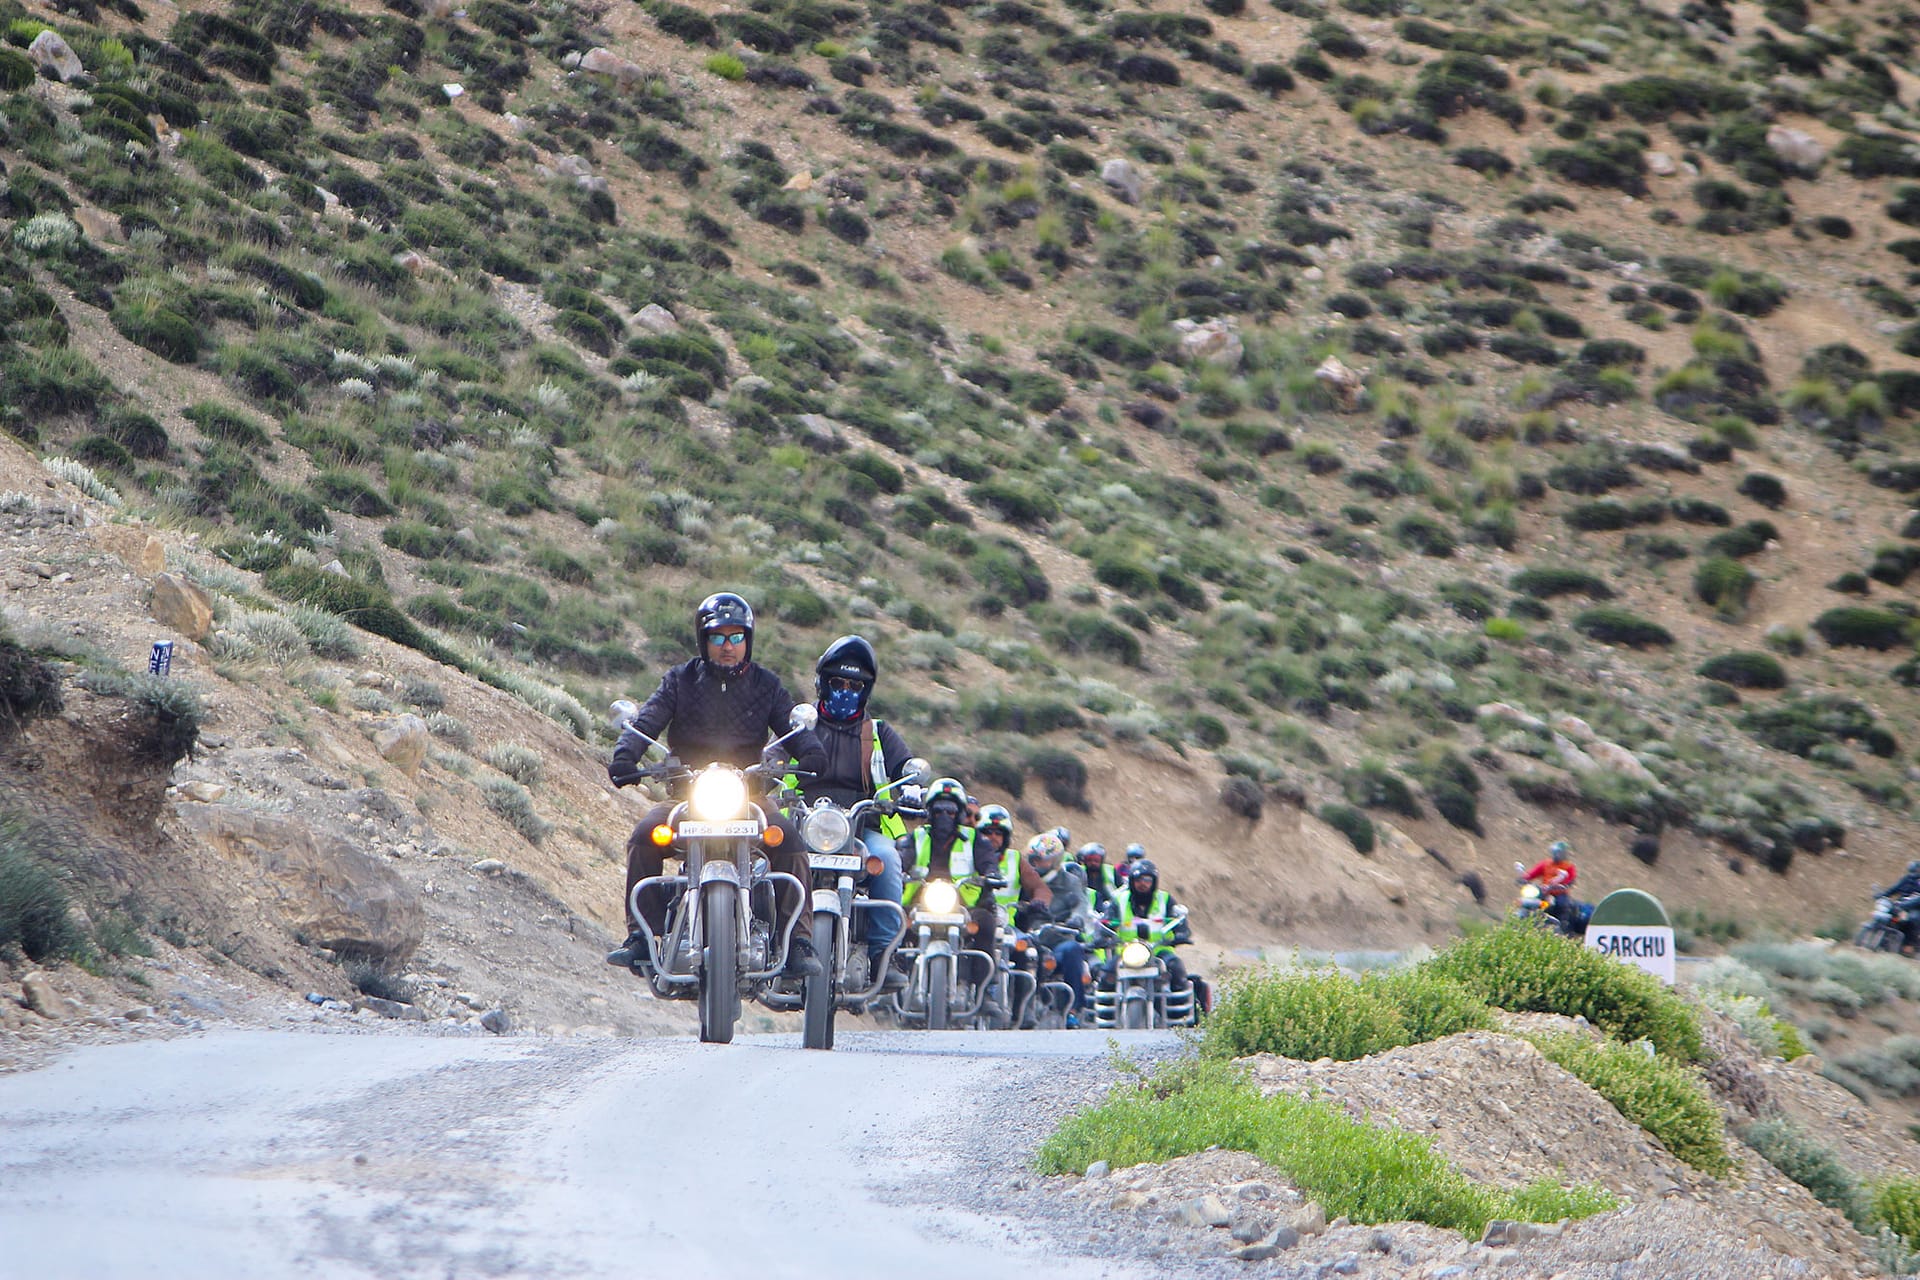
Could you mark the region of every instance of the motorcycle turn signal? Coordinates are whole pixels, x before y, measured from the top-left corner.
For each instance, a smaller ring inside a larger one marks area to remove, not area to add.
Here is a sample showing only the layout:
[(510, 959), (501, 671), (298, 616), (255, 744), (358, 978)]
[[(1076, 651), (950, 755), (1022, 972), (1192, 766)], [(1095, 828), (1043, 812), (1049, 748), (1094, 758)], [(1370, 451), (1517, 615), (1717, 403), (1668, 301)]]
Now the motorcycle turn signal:
[(673, 843), (674, 835), (673, 829), (670, 825), (662, 823), (654, 827), (650, 833), (650, 839), (656, 846), (664, 848)]
[(868, 855), (864, 863), (864, 868), (867, 875), (872, 876), (878, 876), (884, 871), (885, 863), (881, 858), (875, 855)]
[(764, 844), (769, 848), (778, 847), (784, 841), (784, 831), (778, 826), (769, 825), (763, 833), (762, 838)]

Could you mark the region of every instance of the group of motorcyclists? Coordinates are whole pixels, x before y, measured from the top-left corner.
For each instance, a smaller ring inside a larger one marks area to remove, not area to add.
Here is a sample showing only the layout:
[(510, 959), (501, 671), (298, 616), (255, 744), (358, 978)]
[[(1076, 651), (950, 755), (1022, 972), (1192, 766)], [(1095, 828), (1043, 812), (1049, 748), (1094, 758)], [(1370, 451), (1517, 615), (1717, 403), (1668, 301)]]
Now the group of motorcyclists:
[[(898, 731), (871, 711), (880, 665), (872, 643), (855, 634), (830, 643), (816, 663), (813, 726), (793, 728), (795, 701), (775, 673), (752, 661), (755, 612), (740, 594), (718, 591), (695, 608), (696, 657), (667, 671), (651, 696), (626, 719), (608, 769), (615, 787), (643, 780), (641, 762), (656, 739), (681, 760), (747, 767), (762, 760), (771, 740), (787, 761), (786, 787), (802, 806), (825, 798), (841, 806), (880, 796), (858, 837), (867, 854), (864, 890), (874, 908), (861, 914), (864, 944), (880, 990), (895, 991), (906, 985), (906, 973), (887, 961), (920, 887), (934, 879), (953, 883), (970, 918), (967, 948), (991, 952), (1010, 930), (1021, 939), (1046, 926), (1050, 947), (1017, 946), (1014, 964), (1036, 970), (1043, 962), (1072, 995), (1063, 1025), (1080, 1026), (1090, 1005), (1089, 983), (1110, 982), (1121, 937), (1146, 943), (1164, 966), (1170, 991), (1192, 994), (1196, 1012), (1211, 1004), (1207, 984), (1191, 976), (1172, 949), (1191, 940), (1185, 917), (1139, 843), (1114, 867), (1098, 842), (1072, 849), (1066, 826), (1037, 833), (1021, 846), (1008, 808), (976, 801), (957, 777), (935, 777), (922, 788), (897, 788), (915, 757)], [(645, 974), (665, 924), (670, 902), (640, 882), (659, 876), (669, 850), (653, 835), (675, 806), (669, 801), (654, 805), (628, 839), (624, 908), (631, 934), (607, 962)], [(809, 857), (790, 814), (769, 804), (768, 864), (806, 884)], [(792, 980), (820, 974), (821, 962), (803, 928), (792, 929), (782, 977)], [(781, 926), (806, 903), (780, 902)]]

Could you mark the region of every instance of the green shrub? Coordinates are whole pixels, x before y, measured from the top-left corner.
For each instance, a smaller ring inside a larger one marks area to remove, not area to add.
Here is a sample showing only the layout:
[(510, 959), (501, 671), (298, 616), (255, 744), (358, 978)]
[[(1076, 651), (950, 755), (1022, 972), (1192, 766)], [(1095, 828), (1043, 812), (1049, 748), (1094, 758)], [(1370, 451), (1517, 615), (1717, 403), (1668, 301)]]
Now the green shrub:
[(1393, 1001), (1376, 987), (1366, 986), (1334, 970), (1305, 972), (1259, 969), (1244, 971), (1229, 982), (1207, 1024), (1202, 1050), (1211, 1057), (1236, 1058), (1264, 1052), (1310, 1062), (1325, 1057), (1347, 1062), (1411, 1042), (1407, 1024)]
[(181, 411), (186, 418), (207, 435), (247, 449), (264, 448), (269, 442), (269, 437), (264, 427), (249, 415), (212, 401), (201, 401)]
[(85, 949), (85, 937), (71, 914), (69, 897), (56, 870), (42, 857), (43, 852), (58, 847), (58, 836), (41, 823), (10, 807), (0, 809), (0, 953), (16, 945), (33, 961), (81, 958)]
[(1492, 1028), (1494, 1024), (1492, 1010), (1480, 996), (1464, 984), (1420, 966), (1374, 971), (1363, 976), (1362, 987), (1386, 999), (1398, 1012), (1407, 1029), (1408, 1043), (1423, 1043), (1466, 1031)]
[(553, 831), (552, 825), (539, 817), (533, 808), (530, 795), (525, 787), (507, 777), (495, 777), (484, 780), (480, 785), (483, 799), (488, 808), (505, 820), (529, 842), (538, 845)]
[(91, 670), (82, 676), (83, 685), (98, 695), (123, 699), (134, 707), (135, 721), (128, 727), (124, 741), (139, 755), (165, 770), (193, 753), (206, 709), (198, 694), (183, 681), (144, 673), (135, 675), (116, 671)]
[(1052, 494), (1043, 488), (1014, 479), (998, 477), (969, 486), (969, 496), (974, 502), (991, 508), (1009, 523), (1042, 529), (1059, 517), (1059, 504)]
[(1645, 1054), (1636, 1045), (1613, 1042), (1595, 1043), (1578, 1035), (1533, 1038), (1541, 1052), (1606, 1098), (1621, 1114), (1661, 1141), (1673, 1156), (1702, 1171), (1719, 1177), (1733, 1168), (1720, 1111), (1705, 1089), (1686, 1068), (1670, 1060)]
[(1458, 940), (1423, 966), (1463, 984), (1494, 1006), (1516, 1012), (1543, 1012), (1582, 1017), (1623, 1041), (1649, 1039), (1660, 1053), (1679, 1061), (1699, 1060), (1703, 1051), (1700, 1031), (1693, 1010), (1652, 976), (1566, 938), (1523, 924), (1512, 924)]
[(1600, 606), (1581, 612), (1573, 621), (1574, 629), (1599, 642), (1624, 645), (1635, 648), (1670, 645), (1675, 642), (1672, 634), (1660, 625), (1642, 618), (1626, 609), (1613, 606)]
[(1409, 818), (1419, 818), (1422, 814), (1422, 809), (1412, 789), (1407, 782), (1378, 761), (1369, 760), (1354, 768), (1343, 771), (1340, 779), (1347, 801), (1362, 808), (1382, 808)]
[(1087, 772), (1084, 764), (1077, 755), (1063, 749), (1041, 745), (1029, 749), (1024, 758), (1025, 771), (1039, 778), (1050, 799), (1059, 804), (1083, 811), (1091, 809), (1086, 797)]
[(1884, 651), (1906, 644), (1912, 621), (1900, 613), (1866, 606), (1848, 606), (1828, 610), (1815, 619), (1812, 627), (1828, 645), (1835, 647), (1858, 647)]
[(1249, 1151), (1334, 1214), (1362, 1223), (1421, 1221), (1477, 1238), (1496, 1216), (1538, 1221), (1587, 1216), (1614, 1207), (1614, 1197), (1594, 1187), (1564, 1189), (1545, 1182), (1504, 1193), (1473, 1184), (1434, 1151), (1430, 1138), (1357, 1121), (1328, 1103), (1282, 1093), (1264, 1097), (1228, 1063), (1177, 1063), (1136, 1085), (1116, 1090), (1104, 1104), (1070, 1117), (1040, 1148), (1035, 1157), (1041, 1173), (1077, 1173), (1101, 1159), (1118, 1168), (1151, 1161), (1164, 1161), (1216, 1147)]
[(197, 360), (205, 344), (204, 330), (194, 320), (176, 310), (163, 306), (114, 306), (109, 318), (115, 329), (127, 339), (173, 363), (190, 364)]
[(1613, 599), (1614, 592), (1602, 578), (1585, 570), (1555, 566), (1533, 566), (1515, 573), (1509, 581), (1509, 589), (1539, 599), (1550, 599), (1569, 594), (1580, 594), (1598, 602)]
[(4, 736), (23, 721), (39, 715), (58, 713), (63, 705), (59, 673), (51, 666), (0, 629), (0, 736)]
[(1737, 619), (1743, 615), (1758, 578), (1738, 560), (1723, 556), (1713, 556), (1701, 561), (1696, 567), (1693, 579), (1693, 589), (1697, 598), (1713, 607), (1718, 615), (1725, 619)]
[(731, 81), (739, 81), (744, 79), (747, 71), (746, 64), (739, 58), (733, 55), (724, 53), (714, 53), (706, 58), (704, 64), (706, 70), (723, 79)]
[(1697, 669), (1697, 673), (1705, 678), (1744, 688), (1771, 689), (1785, 688), (1788, 676), (1783, 665), (1769, 654), (1757, 651), (1738, 651), (1710, 658)]
[(1872, 1192), (1871, 1207), (1874, 1222), (1886, 1226), (1898, 1235), (1911, 1247), (1920, 1247), (1920, 1180), (1900, 1176), (1885, 1182)]
[(1737, 1136), (1787, 1177), (1806, 1188), (1821, 1203), (1836, 1209), (1862, 1229), (1869, 1227), (1875, 1208), (1873, 1200), (1833, 1151), (1784, 1117), (1769, 1117), (1739, 1128)]
[(1364, 812), (1345, 804), (1329, 803), (1321, 807), (1318, 814), (1321, 820), (1345, 835), (1356, 850), (1363, 854), (1369, 853), (1375, 848), (1375, 831), (1373, 822)]
[(487, 763), (523, 786), (531, 789), (538, 785), (543, 771), (543, 759), (537, 751), (517, 743), (499, 743), (488, 749), (486, 757)]
[(339, 616), (363, 630), (379, 635), (450, 665), (463, 665), (395, 606), (390, 596), (383, 590), (350, 578), (309, 566), (289, 565), (269, 572), (263, 579), (265, 587), (287, 600), (317, 608)]

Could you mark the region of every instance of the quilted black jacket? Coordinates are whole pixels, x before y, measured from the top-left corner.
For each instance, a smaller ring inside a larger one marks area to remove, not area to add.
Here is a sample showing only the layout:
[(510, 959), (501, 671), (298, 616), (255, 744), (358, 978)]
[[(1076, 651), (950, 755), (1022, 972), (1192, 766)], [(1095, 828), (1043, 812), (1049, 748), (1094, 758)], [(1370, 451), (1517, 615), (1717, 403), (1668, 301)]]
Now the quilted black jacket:
[[(638, 734), (663, 739), (670, 750), (685, 763), (697, 768), (719, 760), (743, 768), (759, 763), (762, 751), (769, 741), (787, 733), (794, 700), (776, 674), (751, 662), (742, 671), (722, 673), (705, 660), (696, 658), (669, 670), (618, 741), (608, 771), (616, 786), (631, 781), (648, 746)], [(787, 740), (784, 747), (808, 772), (820, 771), (827, 758), (819, 738), (809, 729)]]

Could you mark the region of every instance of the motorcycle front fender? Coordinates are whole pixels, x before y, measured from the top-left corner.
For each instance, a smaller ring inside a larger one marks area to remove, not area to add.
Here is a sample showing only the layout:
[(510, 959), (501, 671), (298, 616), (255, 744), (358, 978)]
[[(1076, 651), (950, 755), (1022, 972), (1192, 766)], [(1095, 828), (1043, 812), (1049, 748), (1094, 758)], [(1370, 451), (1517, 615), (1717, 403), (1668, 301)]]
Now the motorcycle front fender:
[(702, 887), (715, 881), (725, 881), (740, 887), (742, 881), (739, 869), (732, 861), (721, 859), (713, 859), (702, 864), (699, 873), (698, 882)]
[(816, 914), (823, 913), (840, 916), (842, 908), (841, 894), (835, 889), (814, 889), (812, 893), (812, 909)]

